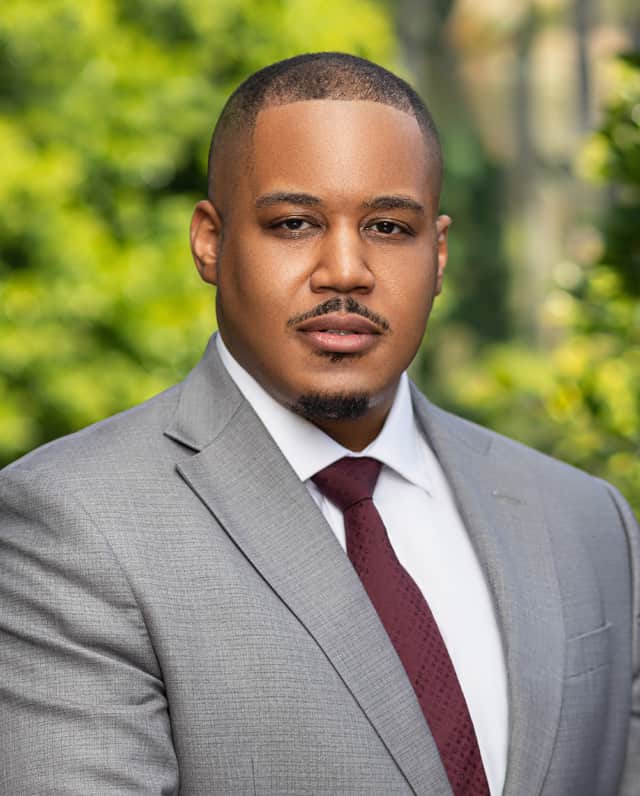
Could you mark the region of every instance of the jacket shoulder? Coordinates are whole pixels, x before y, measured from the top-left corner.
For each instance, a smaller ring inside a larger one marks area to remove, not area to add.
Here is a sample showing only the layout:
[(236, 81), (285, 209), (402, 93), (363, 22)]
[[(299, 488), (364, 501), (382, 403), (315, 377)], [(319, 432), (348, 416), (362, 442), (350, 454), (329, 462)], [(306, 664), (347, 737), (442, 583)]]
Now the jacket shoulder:
[(127, 462), (135, 461), (144, 453), (144, 459), (151, 459), (171, 442), (163, 437), (163, 431), (175, 412), (182, 388), (181, 382), (138, 405), (68, 435), (54, 440), (39, 447), (0, 470), (0, 480), (43, 478), (50, 475), (58, 482), (75, 476), (86, 477), (93, 471), (104, 475)]
[(576, 500), (589, 500), (606, 498), (606, 502), (610, 504), (613, 487), (601, 479), (514, 439), (432, 404), (418, 390), (414, 390), (414, 399), (418, 413), (423, 419), (429, 436), (441, 437), (443, 429), (447, 439), (454, 439), (480, 452), (490, 452), (492, 456), (498, 456), (509, 463), (516, 472), (526, 473), (535, 478), (545, 494), (552, 495), (559, 492), (566, 498), (570, 495), (574, 495)]

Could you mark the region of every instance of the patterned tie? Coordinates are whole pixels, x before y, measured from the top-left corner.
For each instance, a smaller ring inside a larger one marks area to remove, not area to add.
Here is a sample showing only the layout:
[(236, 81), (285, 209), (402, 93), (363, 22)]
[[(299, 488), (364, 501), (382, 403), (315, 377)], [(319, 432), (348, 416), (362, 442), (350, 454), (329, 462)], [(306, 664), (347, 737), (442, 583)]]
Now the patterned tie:
[(391, 546), (382, 520), (372, 501), (372, 494), (382, 465), (379, 461), (366, 457), (345, 457), (316, 474), (312, 479), (324, 495), (343, 511), (348, 555), (406, 670), (433, 736), (455, 796), (489, 796), (489, 790), (474, 729), (459, 682), (436, 623), (425, 599), (408, 572), (402, 567)]

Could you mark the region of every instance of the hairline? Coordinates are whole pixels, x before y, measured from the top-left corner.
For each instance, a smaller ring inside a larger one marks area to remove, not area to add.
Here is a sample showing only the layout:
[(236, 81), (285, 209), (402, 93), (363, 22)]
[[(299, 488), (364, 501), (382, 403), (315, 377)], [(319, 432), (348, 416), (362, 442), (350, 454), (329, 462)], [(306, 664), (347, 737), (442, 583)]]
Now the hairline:
[[(435, 163), (436, 180), (435, 193), (439, 197), (442, 181), (443, 163), (438, 131), (427, 106), (412, 86), (397, 75), (381, 66), (365, 59), (339, 52), (305, 53), (268, 65), (249, 76), (231, 93), (220, 114), (213, 133), (209, 149), (207, 186), (209, 199), (213, 201), (217, 174), (222, 172), (225, 161), (224, 152), (228, 146), (244, 148), (245, 167), (251, 168), (254, 135), (259, 115), (264, 110), (305, 101), (324, 100), (351, 102), (372, 102), (396, 109), (414, 118), (423, 137), (427, 162)], [(323, 85), (318, 91), (316, 85), (308, 86), (308, 69), (318, 65), (318, 82), (335, 77), (336, 83), (332, 86)], [(299, 73), (301, 84), (286, 84)]]
[[(358, 98), (350, 99), (328, 97), (323, 99), (309, 99), (305, 98), (288, 100), (269, 99), (265, 100), (247, 122), (242, 131), (241, 141), (237, 134), (239, 130), (233, 130), (228, 127), (223, 132), (222, 140), (216, 142), (214, 134), (209, 157), (209, 170), (207, 182), (208, 199), (215, 203), (214, 196), (213, 166), (216, 146), (218, 157), (220, 150), (229, 147), (244, 149), (243, 167), (248, 171), (252, 170), (255, 156), (253, 142), (258, 119), (262, 112), (271, 108), (307, 102), (329, 101), (336, 102), (364, 102), (384, 105), (405, 114), (414, 119), (419, 129), (425, 145), (425, 157), (429, 160), (436, 163), (437, 195), (439, 196), (442, 178), (442, 160), (439, 139), (436, 131), (429, 130), (412, 111), (403, 109), (392, 103), (387, 103), (380, 100), (362, 99)], [(236, 137), (228, 134), (235, 133)]]

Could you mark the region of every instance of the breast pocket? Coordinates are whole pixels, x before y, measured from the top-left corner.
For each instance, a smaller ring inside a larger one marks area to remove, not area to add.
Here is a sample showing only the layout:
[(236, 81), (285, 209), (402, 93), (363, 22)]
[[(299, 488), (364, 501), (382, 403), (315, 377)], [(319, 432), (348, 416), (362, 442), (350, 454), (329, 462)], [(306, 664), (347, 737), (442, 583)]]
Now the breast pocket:
[(609, 664), (610, 660), (611, 624), (607, 623), (602, 626), (593, 630), (567, 640), (567, 652), (565, 678), (574, 678), (597, 670)]
[(601, 782), (601, 771), (613, 749), (610, 733), (612, 726), (607, 719), (614, 689), (611, 647), (614, 635), (608, 623), (591, 631), (566, 640), (566, 666), (562, 692), (562, 706), (554, 750), (554, 756), (544, 793), (598, 796), (605, 793), (597, 783)]

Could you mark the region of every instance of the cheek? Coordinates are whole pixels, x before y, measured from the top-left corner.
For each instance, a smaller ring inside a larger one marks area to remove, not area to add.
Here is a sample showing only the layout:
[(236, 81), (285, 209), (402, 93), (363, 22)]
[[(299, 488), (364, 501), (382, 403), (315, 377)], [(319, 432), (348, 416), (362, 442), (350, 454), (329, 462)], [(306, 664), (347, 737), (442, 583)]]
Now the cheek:
[(270, 340), (286, 329), (286, 320), (296, 312), (292, 308), (294, 302), (286, 294), (286, 289), (276, 269), (265, 269), (262, 264), (253, 261), (236, 259), (225, 263), (226, 271), (218, 286), (217, 300), (220, 316), (224, 318), (227, 325), (234, 328), (236, 334), (251, 341), (254, 348), (259, 349), (270, 345)]
[(259, 326), (276, 325), (280, 331), (284, 329), (287, 320), (295, 315), (308, 310), (315, 301), (309, 290), (309, 278), (302, 252), (298, 258), (282, 251), (279, 255), (267, 246), (259, 251), (252, 249), (238, 250), (233, 259), (229, 258), (225, 263), (227, 270), (226, 278), (221, 280), (220, 286), (224, 302), (230, 309), (233, 302), (234, 310), (246, 316), (251, 315)]
[(432, 274), (423, 268), (416, 267), (415, 269), (405, 269), (404, 274), (388, 282), (386, 288), (389, 306), (389, 310), (393, 312), (395, 323), (404, 327), (419, 326), (425, 322), (432, 303), (434, 292), (434, 283)]
[(269, 296), (273, 282), (273, 277), (264, 266), (265, 261), (251, 245), (238, 245), (238, 236), (234, 234), (232, 243), (231, 236), (225, 241), (220, 258), (218, 291), (220, 298), (224, 304), (235, 304), (240, 309), (255, 302), (261, 303), (262, 296)]

